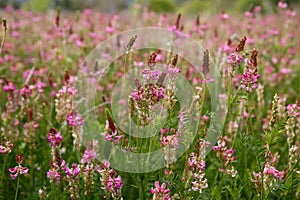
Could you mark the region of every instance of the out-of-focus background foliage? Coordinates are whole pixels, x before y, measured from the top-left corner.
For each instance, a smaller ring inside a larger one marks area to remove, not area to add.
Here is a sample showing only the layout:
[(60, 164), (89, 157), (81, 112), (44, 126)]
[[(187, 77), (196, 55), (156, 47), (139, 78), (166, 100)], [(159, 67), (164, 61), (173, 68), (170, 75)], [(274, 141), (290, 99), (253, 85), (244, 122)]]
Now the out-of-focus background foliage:
[[(273, 11), (278, 0), (209, 0), (211, 1), (203, 0), (108, 0), (110, 1), (104, 0), (0, 0), (0, 9), (7, 5), (11, 5), (16, 8), (20, 8), (29, 9), (35, 11), (45, 11), (49, 9), (54, 9), (59, 7), (65, 10), (81, 10), (87, 7), (97, 9), (103, 12), (114, 12), (121, 11), (125, 9), (133, 9), (134, 3), (139, 3), (147, 6), (152, 10), (158, 12), (181, 12), (186, 15), (193, 14), (201, 12), (208, 12), (212, 14), (215, 12), (218, 12), (223, 9), (229, 12), (240, 12), (251, 9), (252, 6), (257, 5), (261, 6), (263, 12), (268, 12)], [(300, 4), (300, 0), (285, 0), (290, 5), (295, 5), (295, 6)]]

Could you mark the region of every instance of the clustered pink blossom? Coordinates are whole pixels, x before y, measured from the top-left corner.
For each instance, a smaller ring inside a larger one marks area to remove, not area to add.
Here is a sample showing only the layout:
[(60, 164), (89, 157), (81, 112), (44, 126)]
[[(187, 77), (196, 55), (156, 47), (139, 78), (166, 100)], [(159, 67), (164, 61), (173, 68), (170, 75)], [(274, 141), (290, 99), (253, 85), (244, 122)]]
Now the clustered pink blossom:
[(236, 159), (236, 158), (234, 155), (233, 157), (234, 151), (232, 148), (230, 149), (227, 148), (227, 144), (228, 140), (227, 136), (225, 136), (223, 137), (218, 139), (217, 144), (217, 145), (213, 147), (213, 151), (215, 151), (218, 158), (222, 159), (223, 160), (222, 164), (222, 168), (219, 169), (219, 171), (222, 171), (234, 177), (237, 175), (237, 172), (232, 165), (233, 161), (237, 160)]
[(73, 163), (71, 168), (67, 167), (64, 168), (65, 172), (66, 172), (67, 178), (76, 177), (80, 174), (80, 166), (75, 163)]
[(84, 180), (84, 193), (85, 195), (89, 195), (91, 193), (92, 187), (94, 184), (93, 176), (95, 169), (93, 162), (94, 162), (96, 157), (96, 153), (93, 147), (93, 143), (91, 141), (88, 145), (87, 149), (85, 150), (81, 160), (81, 164), (82, 172)]
[(150, 191), (153, 195), (153, 200), (171, 200), (171, 198), (169, 196), (169, 189), (167, 189), (166, 184), (167, 183), (162, 183), (162, 185), (160, 186), (158, 181), (154, 181), (156, 182), (154, 184), (155, 188), (152, 187)]
[(182, 72), (182, 71), (178, 66), (174, 66), (170, 65), (168, 68), (168, 73), (174, 76)]
[(21, 155), (17, 155), (16, 157), (16, 161), (18, 164), (18, 165), (12, 168), (9, 168), (10, 176), (11, 176), (13, 180), (17, 178), (19, 174), (20, 175), (24, 175), (28, 174), (28, 170), (29, 171), (27, 167), (25, 167), (21, 166), (21, 165), (23, 161), (23, 156)]
[(114, 178), (111, 176), (110, 175), (107, 181), (106, 180), (107, 184), (107, 187), (106, 187), (113, 195), (114, 198), (119, 192), (122, 189), (123, 183), (121, 179), (121, 176), (118, 176)]
[(253, 70), (249, 68), (247, 68), (245, 73), (242, 76), (242, 86), (241, 84), (242, 88), (244, 88), (247, 92), (251, 92), (254, 89), (256, 89), (258, 85), (257, 86), (257, 81), (260, 76), (261, 75), (258, 75), (256, 70)]
[(251, 59), (245, 59), (246, 67), (245, 73), (242, 75), (241, 88), (248, 92), (251, 92), (257, 88), (258, 84), (258, 79), (260, 76), (257, 72), (257, 56), (258, 52), (255, 48), (251, 53)]
[(83, 124), (83, 119), (81, 115), (76, 111), (71, 111), (69, 115), (68, 116), (68, 123), (71, 127), (75, 127), (82, 126)]
[(162, 146), (165, 148), (163, 148), (164, 154), (164, 159), (166, 162), (168, 168), (172, 162), (173, 164), (176, 160), (176, 149), (177, 151), (179, 145), (179, 141), (184, 139), (183, 138), (184, 134), (188, 127), (189, 120), (187, 116), (187, 112), (180, 111), (178, 115), (178, 127), (176, 131), (174, 128), (171, 128), (169, 132), (171, 134), (169, 135), (161, 134), (161, 138), (160, 138)]
[(299, 123), (300, 123), (300, 102), (296, 103), (298, 104), (289, 104), (286, 108), (289, 116), (295, 117), (297, 118)]
[[(157, 53), (152, 53), (149, 58), (148, 65), (149, 69), (144, 69), (142, 70), (144, 84), (140, 83), (139, 79), (135, 79), (135, 83), (136, 89), (133, 89), (129, 97), (130, 110), (132, 118), (137, 118), (138, 124), (149, 124), (151, 120), (150, 114), (153, 106), (165, 97), (165, 88), (163, 84), (166, 74), (155, 69)], [(175, 70), (179, 70), (178, 68)]]
[(59, 146), (60, 145), (63, 138), (62, 137), (60, 132), (57, 132), (54, 128), (50, 128), (50, 130), (48, 136), (48, 142), (50, 143), (51, 147)]
[(278, 170), (273, 166), (272, 166), (268, 163), (266, 163), (263, 171), (264, 174), (267, 175), (273, 176), (274, 178), (283, 179), (285, 177), (285, 173), (284, 171), (280, 171)]
[(270, 149), (269, 145), (266, 145), (266, 149), (265, 154), (266, 162), (264, 166), (264, 168), (262, 172), (253, 172), (254, 179), (251, 179), (251, 180), (255, 185), (255, 187), (259, 195), (261, 192), (261, 190), (262, 186), (265, 191), (269, 190), (268, 189), (268, 188), (272, 188), (274, 184), (277, 180), (281, 180), (285, 178), (286, 174), (286, 171), (279, 171), (275, 166), (277, 163), (279, 154), (278, 156), (277, 152), (276, 154), (273, 154), (270, 150)]
[[(285, 177), (285, 173), (286, 172), (277, 170), (274, 166), (272, 166), (268, 163), (266, 163), (264, 167), (263, 172), (253, 172), (253, 179), (250, 180), (255, 184), (255, 187), (259, 195), (261, 194), (261, 190), (263, 187), (264, 191), (266, 191), (273, 186), (276, 179), (282, 179)], [(275, 177), (275, 181), (274, 179)]]
[(92, 148), (87, 148), (84, 152), (84, 153), (82, 157), (81, 163), (90, 163), (94, 161), (96, 157), (96, 153), (94, 149)]
[[(145, 104), (146, 101), (150, 101), (152, 99), (159, 101), (159, 100), (164, 98), (164, 93), (165, 89), (162, 87), (158, 85), (148, 84), (150, 85), (146, 85), (143, 87), (141, 87), (137, 90), (133, 90), (131, 94), (131, 97), (139, 104)], [(154, 101), (149, 102), (153, 105), (157, 102), (155, 101)], [(152, 96), (149, 96), (150, 95)]]
[(10, 153), (14, 145), (9, 141), (5, 141), (7, 142), (2, 142), (0, 145), (0, 154), (6, 154)]
[(72, 79), (69, 75), (67, 71), (66, 71), (64, 75), (65, 83), (61, 89), (60, 89), (56, 95), (55, 103), (56, 119), (60, 122), (67, 120), (72, 110), (72, 106), (73, 98), (77, 93), (77, 91), (72, 85), (73, 80)]
[(193, 191), (199, 191), (199, 193), (202, 193), (204, 188), (205, 189), (209, 187), (208, 186), (207, 180), (205, 177), (205, 167), (206, 165), (204, 157), (205, 157), (205, 149), (207, 145), (202, 141), (200, 143), (200, 147), (199, 152), (196, 153), (192, 152), (189, 157), (188, 162), (189, 169), (191, 173), (192, 182), (191, 183), (191, 187)]
[(243, 61), (243, 56), (236, 52), (235, 52), (233, 53), (232, 53), (228, 56), (227, 61), (227, 63), (232, 64), (230, 65), (236, 66)]
[(27, 96), (31, 96), (31, 91), (29, 87), (27, 86), (29, 85), (24, 85), (24, 87), (20, 89), (20, 95), (24, 97)]
[(58, 183), (60, 183), (61, 179), (61, 174), (62, 168), (63, 170), (66, 165), (66, 162), (62, 159), (60, 151), (60, 146), (63, 138), (62, 137), (59, 131), (58, 133), (54, 128), (50, 128), (50, 130), (48, 134), (48, 141), (50, 144), (51, 148), (51, 152), (52, 158), (50, 161), (50, 168), (47, 173), (47, 177), (50, 181), (51, 182), (55, 181)]
[(117, 176), (116, 170), (110, 169), (110, 164), (108, 161), (104, 161), (102, 164), (102, 166), (98, 166), (97, 169), (97, 170), (100, 175), (100, 179), (102, 187), (102, 189), (106, 191), (106, 198), (109, 198), (110, 194), (115, 199), (121, 199), (122, 197), (122, 192), (121, 192), (123, 185), (123, 183), (120, 176)]
[(66, 176), (68, 183), (69, 186), (68, 191), (70, 194), (70, 199), (78, 199), (80, 198), (79, 191), (80, 193), (79, 186), (79, 176), (81, 169), (80, 171), (80, 166), (75, 163), (73, 163), (71, 168), (67, 167), (68, 166), (64, 167), (64, 168), (66, 175)]
[(16, 84), (15, 86), (12, 82), (6, 81), (6, 83), (3, 87), (3, 91), (6, 92), (13, 92), (17, 89)]
[(53, 182), (53, 180), (56, 180), (57, 183), (59, 183), (61, 178), (61, 176), (60, 172), (55, 170), (56, 169), (52, 169), (48, 170), (47, 174), (47, 178), (51, 181), (49, 182)]

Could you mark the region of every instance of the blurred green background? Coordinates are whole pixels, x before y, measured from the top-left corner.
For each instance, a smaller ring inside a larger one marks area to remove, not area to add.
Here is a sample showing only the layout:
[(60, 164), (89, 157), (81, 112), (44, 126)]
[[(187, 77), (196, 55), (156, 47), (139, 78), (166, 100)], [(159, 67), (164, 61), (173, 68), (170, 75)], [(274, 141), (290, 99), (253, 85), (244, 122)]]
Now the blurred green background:
[[(110, 1), (104, 0), (0, 0), (0, 8), (3, 8), (7, 5), (11, 5), (16, 8), (23, 8), (32, 10), (37, 11), (45, 11), (50, 9), (54, 9), (58, 6), (65, 10), (81, 10), (87, 7), (97, 9), (103, 12), (115, 12), (130, 9), (134, 3), (138, 3), (148, 7), (152, 10), (156, 12), (181, 12), (184, 14), (193, 14), (201, 12), (207, 12), (212, 13), (219, 12), (223, 9), (229, 12), (242, 12), (248, 10), (252, 7), (259, 4), (262, 8), (263, 12), (267, 12), (274, 11), (278, 0), (209, 0), (211, 1), (203, 0), (108, 0)], [(294, 7), (298, 6), (300, 0), (285, 0), (288, 4)]]

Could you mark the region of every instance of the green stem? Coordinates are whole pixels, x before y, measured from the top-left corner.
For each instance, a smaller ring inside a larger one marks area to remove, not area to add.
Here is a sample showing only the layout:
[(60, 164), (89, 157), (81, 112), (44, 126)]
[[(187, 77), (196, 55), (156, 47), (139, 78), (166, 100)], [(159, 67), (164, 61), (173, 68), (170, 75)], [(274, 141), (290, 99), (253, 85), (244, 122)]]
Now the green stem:
[(222, 131), (221, 135), (222, 133), (222, 137), (224, 133), (226, 128), (227, 128), (226, 126), (228, 119), (230, 110), (231, 110), (232, 101), (231, 101), (232, 85), (232, 77), (230, 74), (228, 82), (227, 101), (227, 112), (225, 116), (225, 119)]
[(140, 180), (141, 182), (139, 190), (139, 200), (144, 200), (144, 175), (142, 174), (140, 174)]
[(54, 182), (52, 182), (51, 187), (51, 192), (53, 200), (55, 200), (55, 195), (54, 186)]
[(1, 184), (0, 182), (1, 186), (3, 185), (3, 181), (4, 177), (6, 164), (7, 160), (7, 154), (5, 154), (4, 158), (4, 162), (2, 171), (1, 176)]
[(200, 113), (200, 117), (201, 117), (204, 105), (205, 98), (206, 94), (206, 85), (204, 85), (203, 90), (203, 94), (201, 106), (200, 111), (199, 115)]
[[(127, 58), (129, 53), (130, 52), (126, 53), (123, 66), (124, 70), (124, 74), (123, 74), (125, 77), (124, 76), (125, 80), (125, 84), (126, 84), (126, 68)], [(125, 85), (125, 86), (126, 86), (126, 85)]]
[(19, 186), (20, 174), (18, 175), (17, 186), (15, 196), (15, 200), (17, 200), (18, 190)]

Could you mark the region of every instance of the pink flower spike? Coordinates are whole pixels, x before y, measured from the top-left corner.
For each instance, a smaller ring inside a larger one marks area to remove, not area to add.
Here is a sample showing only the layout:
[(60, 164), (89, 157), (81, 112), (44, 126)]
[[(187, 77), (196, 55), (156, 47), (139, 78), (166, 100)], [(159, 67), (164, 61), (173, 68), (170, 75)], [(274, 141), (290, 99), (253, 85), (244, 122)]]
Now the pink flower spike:
[(48, 141), (52, 147), (55, 146), (59, 146), (63, 138), (62, 139), (61, 133), (56, 131), (54, 128), (50, 128), (50, 130), (48, 136)]
[(94, 149), (86, 149), (84, 153), (82, 158), (81, 163), (90, 163), (94, 161), (96, 156), (96, 153)]
[(12, 92), (16, 90), (17, 89), (15, 85), (13, 83), (9, 82), (5, 85), (4, 84), (3, 91), (6, 92)]
[(75, 127), (82, 126), (83, 124), (83, 119), (81, 115), (76, 111), (71, 111), (69, 115), (68, 116), (68, 123), (71, 127)]

